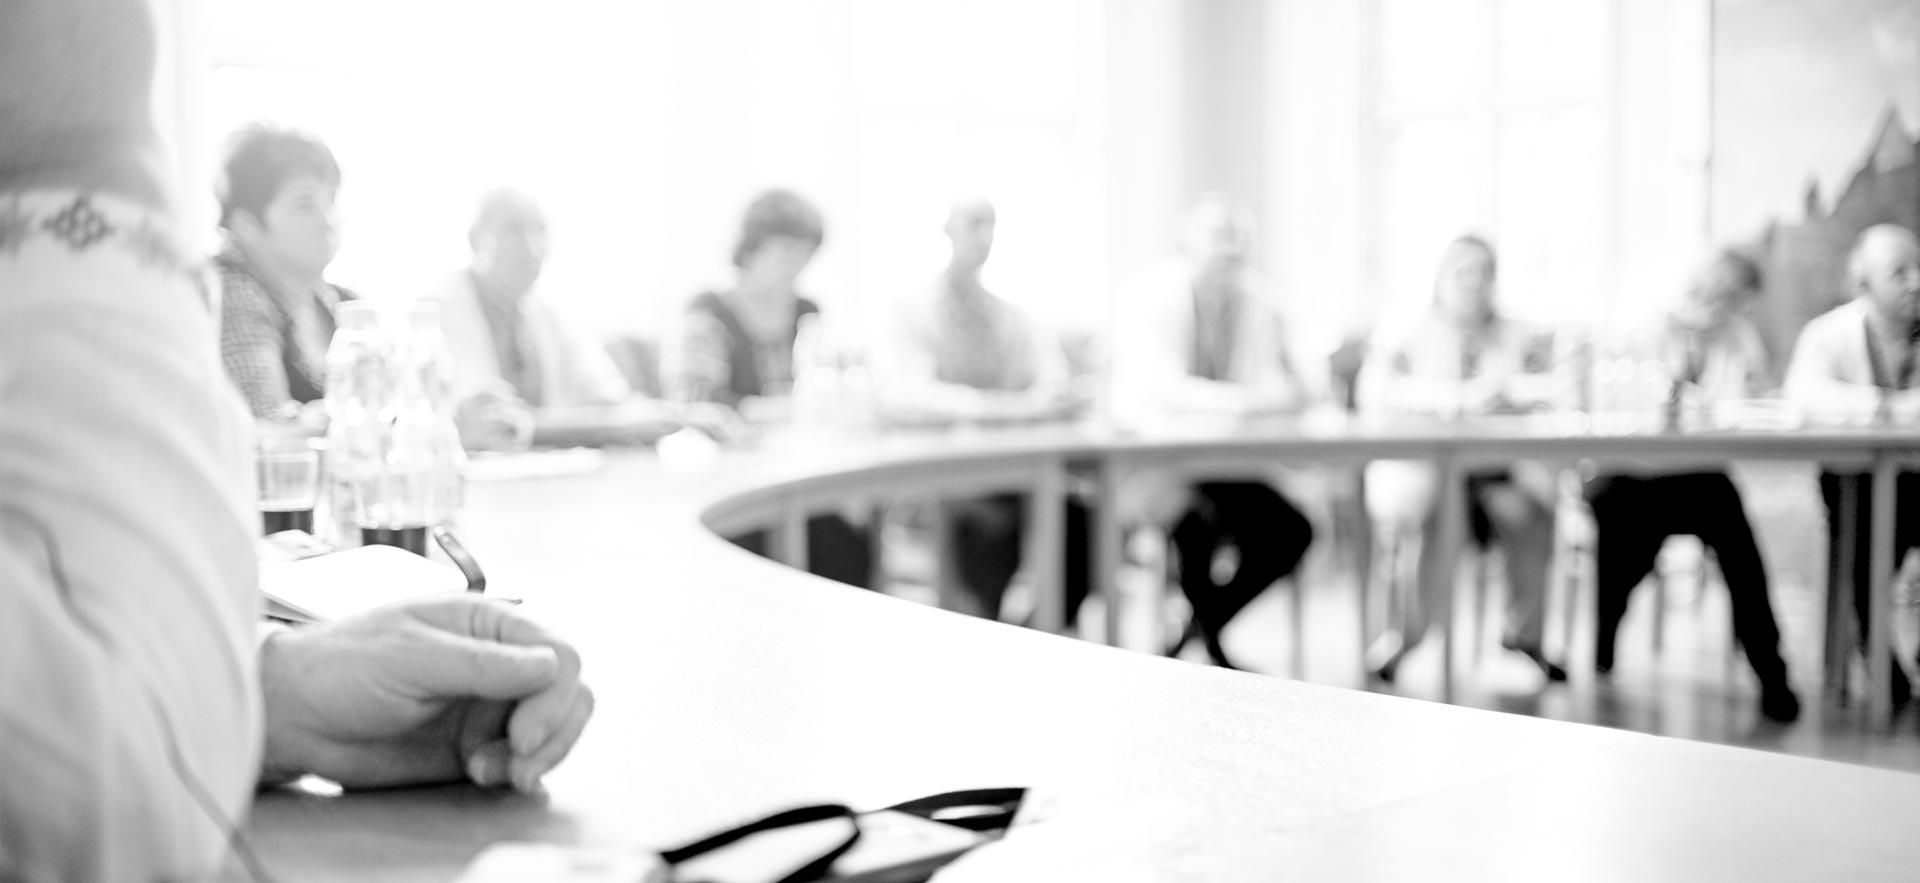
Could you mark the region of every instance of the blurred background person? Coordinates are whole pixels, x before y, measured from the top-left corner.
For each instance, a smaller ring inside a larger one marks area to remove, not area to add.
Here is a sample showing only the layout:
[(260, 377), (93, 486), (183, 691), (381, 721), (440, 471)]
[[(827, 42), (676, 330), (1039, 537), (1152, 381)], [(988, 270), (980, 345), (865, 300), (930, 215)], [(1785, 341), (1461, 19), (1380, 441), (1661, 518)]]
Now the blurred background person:
[[(1540, 403), (1524, 401), (1512, 385), (1521, 368), (1523, 340), (1518, 328), (1498, 315), (1495, 297), (1496, 255), (1488, 241), (1472, 235), (1457, 238), (1443, 250), (1429, 306), (1404, 327), (1385, 330), (1369, 353), (1359, 381), (1359, 406), (1369, 413), (1467, 417), (1524, 411)], [(1508, 469), (1473, 470), (1465, 478), (1470, 538), (1481, 547), (1498, 541), (1504, 552), (1508, 599), (1502, 647), (1526, 655), (1551, 682), (1565, 681), (1565, 670), (1543, 654), (1544, 604), (1554, 542), (1555, 475), (1542, 464), (1522, 460)], [(1438, 472), (1428, 463), (1382, 462), (1370, 465), (1366, 480), (1370, 511), (1392, 531), (1419, 533), (1418, 577), (1402, 608), (1402, 622), (1382, 635), (1368, 652), (1368, 666), (1375, 676), (1391, 683), (1403, 658), (1423, 638), (1432, 617), (1449, 613), (1434, 608), (1440, 586), (1455, 575), (1441, 570)]]
[(817, 208), (792, 191), (775, 189), (762, 193), (748, 205), (731, 260), (736, 270), (734, 285), (722, 290), (702, 292), (685, 308), (677, 334), (664, 357), (664, 380), (670, 396), (680, 401), (710, 402), (731, 408), (749, 420), (770, 421), (786, 415), (794, 377), (794, 344), (804, 317), (820, 314), (818, 304), (797, 292), (797, 281), (824, 240), (824, 222)]
[[(1247, 265), (1253, 237), (1252, 214), (1227, 198), (1211, 194), (1195, 202), (1184, 221), (1183, 254), (1147, 272), (1120, 295), (1112, 360), (1112, 396), (1116, 420), (1145, 427), (1183, 418), (1241, 420), (1260, 416), (1293, 413), (1305, 406), (1308, 397), (1289, 359), (1283, 324), (1268, 284)], [(1214, 664), (1234, 668), (1221, 643), (1221, 633), (1237, 613), (1274, 582), (1294, 572), (1314, 537), (1312, 523), (1265, 477), (1188, 483), (1176, 475), (1148, 473), (1131, 478), (1133, 506), (1149, 523), (1170, 524), (1180, 587), (1193, 608), (1193, 620), (1166, 654), (1176, 655), (1197, 636)]]
[[(1768, 575), (1738, 490), (1724, 468), (1679, 471), (1643, 468), (1609, 470), (1588, 481), (1585, 491), (1596, 525), (1597, 613), (1595, 668), (1604, 675), (1613, 669), (1617, 631), (1632, 591), (1653, 568), (1665, 539), (1675, 535), (1695, 535), (1713, 553), (1729, 593), (1734, 633), (1761, 685), (1760, 711), (1767, 719), (1792, 722), (1801, 710), (1780, 651), (1780, 634), (1770, 599)], [(1674, 397), (1703, 404), (1753, 399), (1771, 391), (1766, 351), (1758, 330), (1744, 313), (1761, 293), (1761, 274), (1753, 260), (1734, 250), (1721, 250), (1699, 268), (1657, 335), (1671, 376)]]
[(514, 449), (532, 443), (596, 443), (650, 440), (675, 426), (664, 405), (635, 397), (601, 342), (566, 321), (537, 287), (548, 253), (548, 223), (542, 208), (524, 193), (502, 188), (483, 195), (468, 233), (472, 260), (466, 269), (450, 276), (428, 300), (439, 305), (455, 369), (461, 439), (470, 449)]
[[(1920, 421), (1920, 238), (1907, 228), (1885, 223), (1862, 232), (1849, 256), (1846, 277), (1853, 299), (1811, 320), (1801, 331), (1786, 373), (1785, 394), (1814, 417), (1853, 422), (1878, 421), (1909, 427)], [(1864, 636), (1871, 620), (1868, 541), (1873, 488), (1864, 476), (1823, 471), (1819, 483), (1828, 514), (1829, 548), (1836, 561), (1848, 562), (1860, 632)], [(1920, 498), (1920, 473), (1905, 471), (1897, 475), (1893, 553), (1896, 564), (1920, 542), (1920, 517), (1905, 505)], [(1896, 707), (1911, 697), (1911, 683), (1896, 659), (1889, 688)], [(1851, 490), (1853, 532), (1846, 534), (1843, 495)]]
[[(819, 306), (797, 292), (798, 279), (824, 240), (824, 220), (816, 207), (794, 192), (777, 188), (758, 195), (746, 208), (731, 260), (736, 270), (734, 285), (724, 290), (700, 292), (685, 308), (678, 332), (664, 354), (663, 376), (670, 395), (675, 401), (722, 405), (749, 422), (763, 425), (781, 420), (791, 412), (795, 345), (804, 317), (819, 315)], [(810, 572), (852, 585), (870, 587), (874, 571), (874, 544), (870, 530), (840, 513), (810, 517), (807, 527)], [(746, 549), (765, 555), (767, 539), (763, 531), (735, 539)]]
[[(1005, 423), (1031, 421), (1066, 416), (1072, 402), (1066, 358), (1057, 340), (1026, 311), (986, 289), (980, 275), (993, 249), (997, 219), (996, 207), (984, 198), (972, 197), (953, 202), (943, 229), (952, 247), (949, 264), (932, 283), (895, 304), (890, 331), (878, 352), (881, 408), (888, 417), (909, 422), (939, 421)], [(944, 549), (945, 571), (955, 575), (959, 594), (941, 599), (944, 606), (986, 618), (997, 617), (1005, 591), (1021, 565), (1026, 519), (1024, 495), (1009, 493), (941, 501), (951, 536)], [(1064, 623), (1071, 628), (1088, 593), (1088, 512), (1083, 504), (1070, 501), (1066, 518), (1067, 545)]]
[(325, 356), (335, 328), (334, 307), (355, 295), (322, 278), (340, 246), (335, 201), (341, 181), (340, 169), (329, 147), (309, 135), (255, 124), (233, 135), (218, 188), (223, 246), (214, 260), (221, 284), (221, 351), (225, 368), (256, 420), (272, 423), (296, 422), (314, 433), (324, 428)]

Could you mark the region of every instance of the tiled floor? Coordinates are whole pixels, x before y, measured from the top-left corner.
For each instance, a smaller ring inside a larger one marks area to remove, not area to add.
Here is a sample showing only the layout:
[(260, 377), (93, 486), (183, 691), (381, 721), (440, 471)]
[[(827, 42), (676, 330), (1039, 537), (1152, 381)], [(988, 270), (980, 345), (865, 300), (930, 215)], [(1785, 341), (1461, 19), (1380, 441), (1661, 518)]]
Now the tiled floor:
[[(1577, 618), (1568, 684), (1547, 685), (1534, 667), (1494, 645), (1495, 629), (1482, 647), (1471, 646), (1466, 628), (1456, 629), (1457, 703), (1489, 709), (1920, 772), (1920, 709), (1908, 706), (1885, 728), (1868, 726), (1859, 700), (1844, 705), (1822, 701), (1820, 664), (1825, 615), (1823, 515), (1811, 467), (1769, 464), (1735, 470), (1768, 560), (1773, 598), (1793, 681), (1805, 707), (1799, 722), (1775, 725), (1757, 713), (1758, 690), (1743, 658), (1732, 654), (1726, 590), (1714, 582), (1703, 591), (1683, 574), (1668, 593), (1664, 645), (1657, 655), (1652, 647), (1654, 593), (1643, 585), (1621, 629), (1615, 673), (1603, 681), (1591, 671), (1590, 614)], [(1291, 582), (1280, 583), (1243, 612), (1224, 636), (1227, 649), (1241, 665), (1257, 671), (1350, 687), (1368, 686), (1360, 668), (1357, 578), (1324, 541), (1309, 557), (1301, 584), (1306, 587), (1305, 672), (1291, 672)], [(1134, 566), (1122, 575), (1123, 642), (1142, 651), (1161, 645), (1160, 630), (1183, 620), (1182, 601), (1160, 599), (1152, 566)], [(1406, 660), (1395, 685), (1370, 687), (1420, 699), (1439, 700), (1440, 651), (1435, 635)], [(1104, 613), (1096, 599), (1082, 614), (1087, 635), (1104, 629)], [(1912, 608), (1896, 622), (1903, 644), (1913, 646)], [(1458, 621), (1463, 627), (1470, 620), (1467, 584), (1463, 580)], [(910, 561), (914, 553), (889, 550), (890, 558)], [(1195, 646), (1188, 658), (1204, 659)], [(1550, 644), (1560, 634), (1550, 625)]]

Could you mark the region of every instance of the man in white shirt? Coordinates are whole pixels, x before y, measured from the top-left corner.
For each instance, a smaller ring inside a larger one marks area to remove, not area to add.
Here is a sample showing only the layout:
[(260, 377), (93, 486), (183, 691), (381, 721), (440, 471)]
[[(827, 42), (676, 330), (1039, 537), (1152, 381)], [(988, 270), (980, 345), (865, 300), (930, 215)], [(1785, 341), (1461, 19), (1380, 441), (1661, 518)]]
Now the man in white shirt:
[[(1068, 365), (1059, 343), (1027, 311), (987, 290), (980, 276), (993, 248), (998, 213), (992, 204), (983, 198), (963, 198), (952, 204), (944, 228), (951, 245), (949, 265), (931, 284), (896, 305), (892, 327), (878, 350), (881, 407), (890, 418), (915, 423), (930, 421), (1001, 423), (1030, 422), (1067, 416), (1070, 403)], [(952, 536), (943, 554), (960, 590), (940, 599), (948, 608), (987, 618), (997, 617), (1006, 589), (1021, 566), (1026, 504), (1021, 494), (1008, 493), (943, 501)], [(1066, 516), (1067, 550), (1063, 624), (1071, 627), (1089, 590), (1087, 509), (1070, 500)]]
[(396, 606), (371, 615), (255, 637), (259, 613), (248, 486), (248, 420), (218, 361), (218, 322), (192, 257), (181, 249), (150, 103), (155, 46), (150, 12), (140, 0), (12, 0), (0, 5), (0, 612), (0, 879), (31, 881), (201, 879), (218, 870), (255, 788), (311, 772), (353, 787), (459, 780), (531, 789), (576, 741), (593, 708), (574, 650), (503, 605), (464, 598)]
[(450, 276), (431, 299), (441, 305), (461, 402), (459, 420), (463, 440), (470, 449), (511, 449), (528, 443), (603, 443), (656, 438), (676, 425), (664, 404), (636, 398), (601, 342), (565, 321), (536, 287), (547, 257), (548, 229), (545, 213), (526, 195), (502, 188), (483, 196), (468, 235), (473, 257), (468, 268)]
[[(1220, 196), (1198, 199), (1187, 216), (1183, 254), (1144, 274), (1121, 295), (1113, 351), (1112, 390), (1115, 418), (1141, 429), (1196, 419), (1212, 424), (1297, 412), (1307, 402), (1303, 387), (1290, 362), (1280, 316), (1263, 278), (1248, 267), (1254, 224), (1247, 210)], [(1215, 664), (1232, 667), (1219, 639), (1224, 627), (1261, 592), (1295, 570), (1313, 539), (1313, 524), (1263, 475), (1191, 482), (1170, 473), (1143, 472), (1132, 477), (1126, 495), (1139, 500), (1148, 520), (1170, 522), (1172, 542), (1178, 554), (1181, 587), (1194, 608), (1193, 623), (1167, 654), (1176, 655), (1197, 636)], [(1215, 569), (1216, 559), (1233, 566)], [(1231, 574), (1217, 580), (1216, 570)]]
[[(1848, 259), (1847, 286), (1854, 299), (1810, 321), (1802, 330), (1787, 370), (1784, 392), (1814, 419), (1886, 423), (1908, 427), (1920, 422), (1920, 238), (1905, 228), (1887, 223), (1863, 231)], [(1828, 510), (1830, 554), (1851, 553), (1853, 587), (1861, 634), (1866, 634), (1872, 611), (1868, 605), (1870, 563), (1863, 547), (1872, 504), (1870, 484), (1858, 475), (1823, 472), (1820, 485)], [(1894, 531), (1895, 562), (1920, 542), (1920, 518), (1897, 504)], [(1849, 483), (1855, 492), (1853, 549), (1840, 534), (1843, 490)], [(1906, 503), (1920, 498), (1920, 473), (1904, 472), (1896, 478), (1896, 500)], [(1891, 693), (1896, 706), (1911, 696), (1911, 687), (1899, 664), (1892, 667)]]

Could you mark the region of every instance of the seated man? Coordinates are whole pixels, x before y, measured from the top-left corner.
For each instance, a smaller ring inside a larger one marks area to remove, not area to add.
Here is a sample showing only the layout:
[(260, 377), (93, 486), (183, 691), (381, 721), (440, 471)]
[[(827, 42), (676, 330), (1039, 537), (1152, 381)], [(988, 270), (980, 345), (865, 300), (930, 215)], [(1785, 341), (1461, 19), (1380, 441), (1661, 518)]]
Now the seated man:
[[(1245, 210), (1215, 196), (1196, 203), (1186, 222), (1185, 254), (1149, 272), (1122, 296), (1112, 356), (1114, 410), (1120, 419), (1143, 425), (1183, 416), (1230, 420), (1296, 411), (1305, 405), (1306, 395), (1288, 357), (1281, 319), (1260, 278), (1245, 266), (1252, 241), (1252, 219)], [(1175, 656), (1197, 635), (1215, 665), (1234, 667), (1221, 645), (1220, 634), (1236, 614), (1273, 583), (1294, 571), (1314, 538), (1311, 522), (1267, 480), (1211, 480), (1188, 484), (1176, 476), (1144, 474), (1131, 481), (1150, 521), (1171, 521), (1181, 587), (1195, 613), (1189, 629), (1167, 652)], [(1216, 559), (1230, 548), (1236, 561), (1230, 568), (1215, 567)]]
[(655, 438), (676, 426), (663, 405), (632, 396), (621, 374), (601, 344), (571, 327), (535, 289), (548, 253), (546, 216), (532, 200), (512, 190), (496, 190), (484, 195), (468, 235), (473, 257), (469, 267), (449, 279), (432, 298), (442, 305), (444, 327), (453, 359), (460, 405), (457, 417), (464, 445), (472, 449), (514, 449), (529, 443), (604, 443)]
[(339, 247), (334, 203), (341, 180), (339, 167), (326, 145), (308, 135), (255, 125), (236, 134), (225, 162), (219, 194), (224, 245), (215, 262), (222, 283), (220, 347), (226, 370), (256, 419), (269, 423), (298, 423), (310, 432), (324, 429), (325, 355), (335, 328), (334, 307), (354, 295), (325, 281), (323, 274)]
[[(944, 227), (951, 244), (951, 263), (930, 287), (899, 304), (887, 345), (880, 350), (880, 394), (883, 411), (917, 421), (931, 417), (957, 421), (1014, 422), (1041, 420), (1064, 415), (1070, 402), (1066, 357), (1057, 342), (1021, 308), (989, 292), (979, 277), (992, 249), (997, 215), (991, 202), (976, 198), (955, 202)], [(1021, 565), (1026, 503), (1020, 493), (1006, 493), (942, 501), (953, 534), (944, 553), (946, 569), (957, 577), (959, 595), (941, 598), (945, 606), (991, 619), (998, 616), (1003, 595)], [(1070, 502), (1066, 518), (1068, 544), (1063, 622), (1071, 627), (1088, 592), (1087, 509)]]
[[(1724, 469), (1676, 471), (1645, 469), (1606, 472), (1589, 481), (1586, 492), (1595, 520), (1598, 613), (1594, 666), (1603, 675), (1613, 668), (1616, 632), (1632, 590), (1650, 571), (1667, 536), (1693, 534), (1714, 552), (1730, 595), (1734, 632), (1761, 684), (1760, 713), (1782, 723), (1796, 719), (1800, 709), (1779, 650), (1779, 632), (1769, 598), (1767, 573), (1738, 491)], [(1758, 296), (1761, 280), (1757, 265), (1740, 253), (1723, 249), (1699, 270), (1660, 336), (1677, 396), (1695, 390), (1710, 400), (1749, 399), (1768, 391), (1766, 354), (1758, 330), (1740, 313)]]
[(255, 789), (310, 772), (354, 788), (465, 780), (530, 790), (575, 744), (593, 709), (575, 650), (504, 605), (466, 596), (402, 604), (361, 616), (256, 637), (260, 606), (246, 483), (248, 423), (215, 358), (218, 328), (193, 257), (182, 250), (151, 103), (155, 42), (149, 10), (140, 0), (15, 0), (0, 8), (0, 480), (0, 824), (0, 880), (210, 879), (221, 867)]
[[(1787, 370), (1784, 392), (1815, 420), (1880, 421), (1908, 427), (1920, 422), (1920, 239), (1904, 227), (1888, 224), (1864, 230), (1848, 259), (1847, 286), (1854, 299), (1810, 321), (1802, 330)], [(1829, 547), (1838, 560), (1851, 560), (1855, 607), (1862, 636), (1876, 612), (1870, 609), (1869, 557), (1866, 553), (1872, 504), (1871, 484), (1860, 475), (1823, 472), (1819, 481), (1828, 513)], [(1903, 472), (1897, 476), (1894, 536), (1895, 562), (1920, 542), (1920, 519), (1903, 504), (1920, 498), (1920, 473)], [(1911, 687), (1899, 664), (1892, 665), (1891, 694), (1896, 707), (1911, 697)], [(1843, 537), (1843, 488), (1854, 487), (1853, 534)]]

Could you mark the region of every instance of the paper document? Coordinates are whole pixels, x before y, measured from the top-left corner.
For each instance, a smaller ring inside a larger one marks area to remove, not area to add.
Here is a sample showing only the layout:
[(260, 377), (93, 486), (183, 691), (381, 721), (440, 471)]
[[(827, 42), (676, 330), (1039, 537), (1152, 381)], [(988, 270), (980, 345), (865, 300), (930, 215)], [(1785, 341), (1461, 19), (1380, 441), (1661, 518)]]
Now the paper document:
[(290, 560), (262, 559), (259, 563), (260, 584), (268, 616), (299, 622), (328, 621), (416, 596), (466, 591), (466, 578), (456, 569), (389, 546), (374, 545)]

